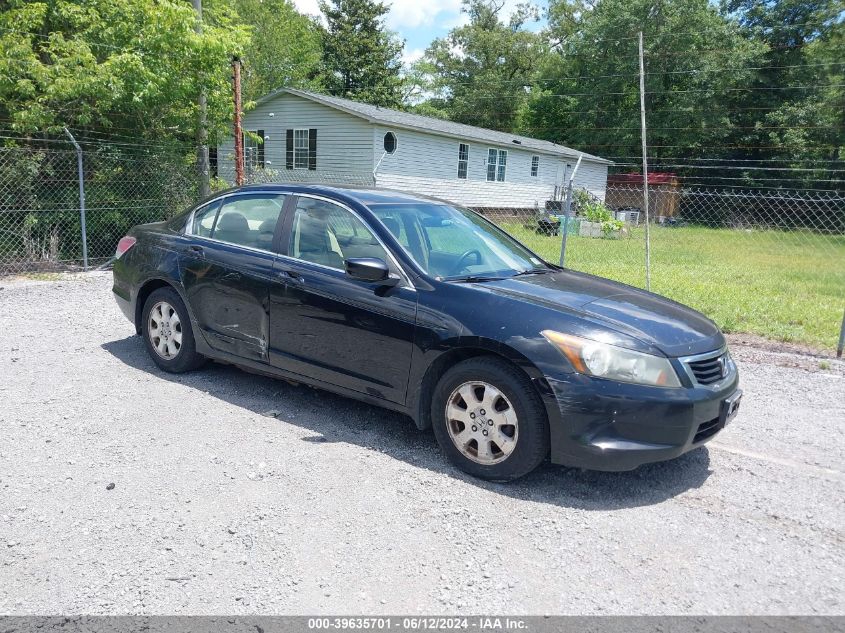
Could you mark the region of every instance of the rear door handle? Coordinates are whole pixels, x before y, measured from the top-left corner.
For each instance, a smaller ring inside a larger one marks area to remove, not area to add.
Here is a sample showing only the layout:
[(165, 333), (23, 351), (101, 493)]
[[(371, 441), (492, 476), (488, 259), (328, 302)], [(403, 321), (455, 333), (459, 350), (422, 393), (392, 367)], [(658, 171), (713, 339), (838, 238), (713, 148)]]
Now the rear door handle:
[(191, 253), (201, 256), (205, 255), (204, 254), (204, 250), (202, 246), (196, 245), (189, 245), (187, 250)]

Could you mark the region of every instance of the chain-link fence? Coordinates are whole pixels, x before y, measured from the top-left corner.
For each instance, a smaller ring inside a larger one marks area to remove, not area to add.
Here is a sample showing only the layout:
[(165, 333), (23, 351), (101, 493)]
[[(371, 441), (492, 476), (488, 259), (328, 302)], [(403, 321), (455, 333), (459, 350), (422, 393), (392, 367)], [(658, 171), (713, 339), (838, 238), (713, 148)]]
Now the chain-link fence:
[[(727, 331), (751, 332), (779, 340), (796, 341), (834, 348), (845, 303), (845, 191), (800, 191), (694, 188), (675, 183), (650, 189), (650, 289), (701, 310)], [(0, 149), (0, 273), (67, 269), (82, 266), (83, 254), (77, 156), (73, 149), (29, 145)], [(558, 263), (566, 234), (565, 264), (568, 268), (603, 276), (645, 289), (646, 285), (646, 229), (642, 185), (612, 183), (612, 177), (602, 200), (578, 189), (574, 192), (570, 217), (564, 222), (562, 202), (552, 200), (541, 207), (477, 209), (549, 261)], [(90, 266), (108, 261), (120, 237), (135, 224), (167, 218), (191, 205), (197, 197), (195, 169), (190, 158), (173, 154), (131, 153), (109, 146), (83, 146), (83, 180), (86, 202), (86, 237)], [(372, 174), (330, 175), (316, 171), (309, 182), (372, 187)], [(250, 170), (248, 182), (300, 182), (282, 170)]]
[[(835, 346), (845, 302), (845, 191), (715, 190), (677, 187), (650, 192), (650, 290), (697, 308), (715, 320), (725, 331), (752, 332), (782, 341), (797, 341), (829, 347)], [(609, 186), (602, 201), (581, 190), (575, 192), (570, 216), (565, 224), (561, 207), (553, 203), (542, 209), (483, 209), (483, 213), (550, 262), (558, 263), (566, 232), (565, 264), (569, 268), (614, 279), (641, 288), (646, 288), (646, 233), (642, 186)]]
[(170, 154), (130, 153), (112, 146), (84, 145), (82, 152), (82, 186), (85, 203), (85, 235), (83, 240), (82, 206), (80, 202), (80, 184), (77, 153), (72, 149), (63, 149), (54, 142), (0, 148), (0, 273), (69, 269), (82, 266), (86, 244), (89, 264), (96, 265), (108, 260), (113, 254), (117, 241), (134, 225), (163, 219), (185, 208), (196, 196), (194, 167), (184, 158)]

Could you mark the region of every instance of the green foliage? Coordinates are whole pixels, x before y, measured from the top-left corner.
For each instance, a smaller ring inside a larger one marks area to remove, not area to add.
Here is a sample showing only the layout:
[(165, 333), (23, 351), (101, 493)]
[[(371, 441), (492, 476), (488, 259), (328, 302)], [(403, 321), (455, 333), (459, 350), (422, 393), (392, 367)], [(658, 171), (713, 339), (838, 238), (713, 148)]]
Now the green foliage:
[(190, 4), (171, 0), (56, 0), (49, 2), (8, 1), (0, 16), (0, 117), (10, 121), (15, 132), (60, 131), (63, 126), (105, 131), (134, 132), (138, 137), (156, 138), (159, 142), (171, 138), (192, 139), (196, 128), (196, 103), (201, 85), (207, 90), (211, 127), (222, 127), (228, 118), (230, 98), (229, 58), (241, 52), (249, 37), (245, 28), (235, 23), (224, 5), (209, 13), (202, 34), (195, 33), (196, 17)]
[(383, 20), (389, 9), (386, 4), (372, 0), (320, 0), (320, 7), (328, 24), (323, 32), (322, 51), (322, 82), (330, 94), (387, 107), (401, 107), (403, 82), (401, 74), (401, 56), (405, 43), (385, 28)]
[(685, 0), (656, 4), (651, 0), (600, 0), (589, 7), (570, 0), (552, 0), (549, 11), (551, 36), (558, 44), (546, 63), (542, 74), (550, 79), (535, 91), (525, 121), (524, 131), (602, 155), (637, 156), (640, 148), (638, 53), (638, 32), (643, 30), (647, 63), (646, 92), (648, 99), (650, 156), (658, 160), (727, 144), (732, 126), (729, 111), (734, 89), (748, 85), (765, 48), (763, 44), (744, 38), (737, 24), (724, 19), (708, 0)]
[(526, 89), (534, 83), (537, 71), (547, 52), (547, 46), (543, 36), (525, 29), (527, 24), (538, 19), (537, 8), (529, 5), (521, 5), (508, 21), (504, 22), (500, 15), (504, 5), (503, 0), (463, 0), (463, 11), (469, 18), (469, 24), (454, 28), (446, 37), (435, 40), (430, 46), (416, 68), (424, 81), (423, 92), (436, 95), (428, 101), (428, 107), (441, 112), (454, 121), (500, 130), (512, 131), (529, 96)]
[(320, 89), (319, 75), (321, 58), (321, 27), (316, 21), (298, 12), (290, 0), (238, 0), (235, 6), (239, 17), (244, 23), (252, 27), (252, 37), (244, 52), (243, 91), (245, 101), (257, 99), (274, 90), (285, 87)]

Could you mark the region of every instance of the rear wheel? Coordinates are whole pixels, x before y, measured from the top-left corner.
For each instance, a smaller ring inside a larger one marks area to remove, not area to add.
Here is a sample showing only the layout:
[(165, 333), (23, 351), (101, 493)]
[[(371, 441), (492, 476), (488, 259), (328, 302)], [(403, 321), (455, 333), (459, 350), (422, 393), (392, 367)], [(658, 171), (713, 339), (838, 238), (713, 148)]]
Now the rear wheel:
[(523, 476), (538, 466), (548, 453), (549, 444), (547, 419), (539, 397), (525, 374), (505, 361), (490, 357), (468, 359), (456, 365), (443, 375), (435, 389), (431, 405), (431, 414), (436, 438), (442, 450), (455, 465), (471, 475), (494, 480), (511, 480)]
[(192, 370), (201, 365), (205, 359), (196, 352), (195, 343), (187, 309), (176, 291), (169, 287), (155, 290), (146, 300), (143, 310), (143, 326), (142, 331), (148, 352), (156, 364), (165, 371), (179, 373)]

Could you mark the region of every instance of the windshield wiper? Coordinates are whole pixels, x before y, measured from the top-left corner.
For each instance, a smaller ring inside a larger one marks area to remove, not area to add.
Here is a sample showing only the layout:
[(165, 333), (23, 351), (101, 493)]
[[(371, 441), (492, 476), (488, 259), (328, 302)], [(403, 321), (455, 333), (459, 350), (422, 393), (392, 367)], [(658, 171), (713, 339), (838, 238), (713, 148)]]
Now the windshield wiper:
[(505, 277), (497, 276), (490, 276), (468, 275), (461, 277), (447, 278), (443, 281), (462, 283), (479, 283), (491, 281), (495, 281), (505, 279)]
[(541, 268), (539, 269), (527, 269), (516, 273), (511, 277), (515, 277), (522, 276), (532, 274), (546, 274), (556, 272), (554, 269), (548, 268)]

